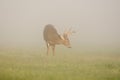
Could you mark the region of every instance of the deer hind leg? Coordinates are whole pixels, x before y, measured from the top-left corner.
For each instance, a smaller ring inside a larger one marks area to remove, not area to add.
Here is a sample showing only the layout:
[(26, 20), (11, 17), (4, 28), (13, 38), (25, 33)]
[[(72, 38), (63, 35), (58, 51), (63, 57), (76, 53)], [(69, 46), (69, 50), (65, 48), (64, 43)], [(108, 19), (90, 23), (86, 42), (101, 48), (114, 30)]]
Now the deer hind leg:
[(52, 45), (53, 57), (55, 54), (55, 45)]
[(49, 53), (50, 46), (49, 43), (47, 43), (47, 56)]

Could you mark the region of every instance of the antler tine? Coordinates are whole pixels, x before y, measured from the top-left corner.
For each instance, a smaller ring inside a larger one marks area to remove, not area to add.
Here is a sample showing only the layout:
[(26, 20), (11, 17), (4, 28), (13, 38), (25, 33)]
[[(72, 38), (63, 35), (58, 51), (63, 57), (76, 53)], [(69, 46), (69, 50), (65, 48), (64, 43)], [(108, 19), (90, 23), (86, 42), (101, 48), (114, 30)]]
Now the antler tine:
[(69, 30), (70, 32), (72, 29), (72, 27), (70, 27)]
[(67, 27), (64, 31), (64, 34), (67, 34), (68, 30), (67, 32)]
[(65, 30), (64, 34), (69, 35), (71, 34), (71, 28), (72, 30), (71, 26), (70, 28)]
[(72, 27), (68, 28), (70, 29), (65, 29), (65, 30), (64, 34), (68, 35), (68, 36), (72, 34), (73, 33), (77, 33), (74, 31), (72, 31)]

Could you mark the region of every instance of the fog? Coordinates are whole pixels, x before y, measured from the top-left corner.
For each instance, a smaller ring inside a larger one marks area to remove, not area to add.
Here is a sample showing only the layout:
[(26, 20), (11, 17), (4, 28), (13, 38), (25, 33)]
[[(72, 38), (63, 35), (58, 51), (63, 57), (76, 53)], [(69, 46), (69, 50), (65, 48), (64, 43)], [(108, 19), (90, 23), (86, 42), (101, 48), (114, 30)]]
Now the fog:
[(0, 47), (22, 46), (45, 46), (42, 33), (43, 33), (44, 26), (47, 24), (52, 24), (55, 26), (59, 33), (61, 33), (66, 29), (70, 29), (68, 28), (72, 27), (72, 30), (76, 31), (76, 33), (70, 36), (71, 44), (74, 48), (80, 46), (81, 49), (85, 48), (89, 48), (93, 47), (93, 49), (97, 47), (102, 47), (100, 48), (106, 47), (110, 48), (109, 47), (116, 49), (120, 48), (120, 1), (118, 0), (0, 0)]

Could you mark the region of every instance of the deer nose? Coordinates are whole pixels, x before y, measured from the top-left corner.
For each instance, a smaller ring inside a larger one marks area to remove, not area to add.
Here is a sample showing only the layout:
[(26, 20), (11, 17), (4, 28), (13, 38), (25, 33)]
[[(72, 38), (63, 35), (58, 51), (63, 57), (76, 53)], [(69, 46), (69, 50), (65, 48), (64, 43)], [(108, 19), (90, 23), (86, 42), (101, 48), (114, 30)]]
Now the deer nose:
[(67, 47), (70, 48), (71, 48), (71, 46)]

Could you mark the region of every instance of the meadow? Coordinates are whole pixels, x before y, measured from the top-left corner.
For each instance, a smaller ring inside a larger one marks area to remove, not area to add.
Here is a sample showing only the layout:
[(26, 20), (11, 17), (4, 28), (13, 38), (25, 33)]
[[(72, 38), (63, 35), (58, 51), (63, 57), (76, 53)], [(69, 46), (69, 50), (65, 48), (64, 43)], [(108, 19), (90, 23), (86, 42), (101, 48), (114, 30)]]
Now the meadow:
[(12, 49), (14, 50), (1, 50), (0, 53), (0, 80), (120, 80), (120, 54), (116, 52), (106, 53), (102, 52), (96, 53), (89, 52), (69, 51), (64, 51), (66, 50), (61, 51), (59, 50), (57, 51), (55, 56), (52, 56), (52, 53), (49, 54), (49, 56), (46, 55), (44, 50), (23, 50), (15, 49), (17, 50)]

